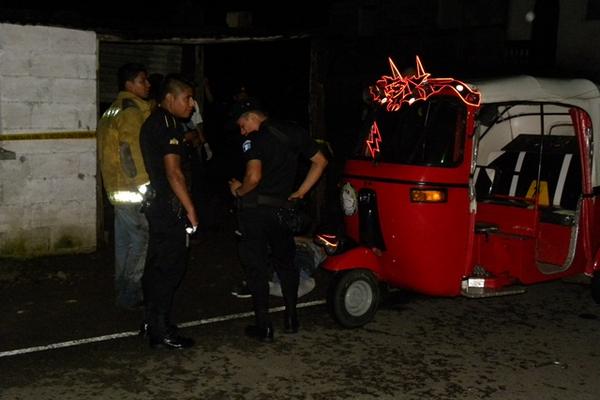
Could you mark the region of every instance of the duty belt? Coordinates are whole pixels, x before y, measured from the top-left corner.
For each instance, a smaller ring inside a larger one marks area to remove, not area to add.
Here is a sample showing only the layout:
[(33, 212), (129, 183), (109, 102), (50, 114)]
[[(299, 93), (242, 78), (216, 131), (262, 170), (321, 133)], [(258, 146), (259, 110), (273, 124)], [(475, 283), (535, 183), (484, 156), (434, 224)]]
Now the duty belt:
[(276, 208), (291, 208), (294, 203), (285, 199), (281, 199), (276, 197), (264, 195), (258, 195), (253, 197), (252, 199), (239, 198), (237, 203), (238, 209), (242, 209), (255, 208), (259, 206), (264, 206)]

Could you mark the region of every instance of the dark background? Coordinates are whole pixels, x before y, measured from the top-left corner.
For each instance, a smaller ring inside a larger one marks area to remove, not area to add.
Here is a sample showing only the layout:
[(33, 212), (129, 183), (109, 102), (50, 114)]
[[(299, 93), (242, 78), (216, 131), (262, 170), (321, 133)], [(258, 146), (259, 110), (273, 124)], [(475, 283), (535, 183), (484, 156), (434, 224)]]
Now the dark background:
[[(511, 0), (424, 0), (420, 1), (348, 0), (259, 2), (222, 0), (218, 1), (173, 0), (152, 8), (148, 2), (107, 0), (102, 2), (73, 3), (56, 1), (43, 6), (3, 3), (0, 7), (0, 20), (4, 22), (57, 26), (96, 31), (101, 43), (164, 44), (181, 47), (182, 57), (181, 72), (208, 78), (215, 98), (215, 104), (203, 103), (207, 134), (222, 140), (227, 107), (233, 93), (243, 84), (252, 96), (259, 97), (273, 117), (295, 120), (306, 126), (314, 137), (327, 140), (336, 156), (327, 171), (330, 184), (335, 181), (361, 130), (364, 108), (363, 91), (383, 74), (389, 74), (388, 56), (392, 58), (402, 72), (415, 68), (415, 56), (419, 55), (427, 72), (439, 77), (449, 76), (464, 80), (514, 74), (569, 77), (574, 72), (556, 69), (556, 41), (560, 11), (560, 0), (537, 0), (531, 4), (536, 17), (531, 23), (528, 39), (511, 41), (508, 34)], [(336, 186), (329, 184), (328, 189), (331, 204), (337, 203)], [(104, 66), (102, 50), (99, 56), (100, 77)], [(202, 50), (201, 64), (195, 55)], [(587, 7), (593, 12), (593, 0)]]

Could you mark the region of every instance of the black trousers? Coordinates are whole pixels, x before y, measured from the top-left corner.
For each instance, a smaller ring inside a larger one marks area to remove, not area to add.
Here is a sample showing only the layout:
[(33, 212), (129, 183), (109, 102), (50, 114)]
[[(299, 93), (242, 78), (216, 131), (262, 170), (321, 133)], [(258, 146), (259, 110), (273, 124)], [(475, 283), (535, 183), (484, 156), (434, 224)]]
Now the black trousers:
[(252, 294), (256, 323), (260, 327), (271, 325), (270, 318), (268, 313), (269, 303), (269, 288), (268, 284), (272, 267), (279, 276), (285, 305), (287, 312), (295, 312), (296, 308), (299, 279), (299, 269), (294, 265), (295, 245), (292, 233), (285, 227), (281, 226), (277, 217), (277, 208), (259, 206), (257, 207), (238, 210), (238, 223), (242, 236), (239, 242), (239, 255), (246, 272), (246, 279), (250, 290)]
[(159, 339), (167, 335), (174, 295), (184, 275), (186, 267), (188, 254), (187, 239), (184, 224), (166, 220), (157, 216), (148, 216), (149, 226), (149, 243), (144, 273), (142, 277), (142, 283), (144, 295), (146, 320), (150, 327), (150, 337)]

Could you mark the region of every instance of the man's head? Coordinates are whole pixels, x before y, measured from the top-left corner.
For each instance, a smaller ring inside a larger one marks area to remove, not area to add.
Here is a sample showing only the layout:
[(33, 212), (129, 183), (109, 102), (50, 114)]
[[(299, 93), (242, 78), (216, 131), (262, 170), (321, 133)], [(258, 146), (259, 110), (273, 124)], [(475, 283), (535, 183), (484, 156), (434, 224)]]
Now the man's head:
[(232, 117), (240, 128), (240, 133), (244, 136), (259, 129), (262, 122), (267, 119), (267, 115), (263, 110), (259, 102), (255, 99), (249, 98), (249, 99), (236, 103), (233, 108), (232, 113)]
[(128, 63), (120, 67), (118, 71), (118, 80), (119, 90), (130, 92), (143, 99), (147, 99), (149, 95), (151, 86), (148, 77), (147, 71), (144, 65), (137, 63)]
[(177, 74), (170, 74), (165, 77), (160, 90), (161, 107), (167, 110), (172, 114), (177, 117), (185, 119), (190, 117), (194, 109), (194, 100), (193, 96), (194, 92), (194, 84), (181, 75)]

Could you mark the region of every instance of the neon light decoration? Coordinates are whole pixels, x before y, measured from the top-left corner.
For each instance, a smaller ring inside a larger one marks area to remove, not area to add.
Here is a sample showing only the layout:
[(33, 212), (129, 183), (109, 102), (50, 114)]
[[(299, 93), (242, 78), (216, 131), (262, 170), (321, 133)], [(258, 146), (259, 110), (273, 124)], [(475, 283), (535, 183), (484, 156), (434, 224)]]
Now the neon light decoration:
[(404, 103), (411, 105), (416, 101), (425, 100), (431, 96), (449, 90), (453, 91), (464, 103), (470, 106), (478, 107), (480, 103), (480, 96), (479, 92), (473, 90), (464, 83), (453, 78), (430, 78), (430, 74), (425, 71), (421, 62), (418, 56), (416, 56), (416, 72), (414, 75), (403, 77), (394, 63), (391, 58), (388, 58), (393, 76), (383, 76), (377, 81), (375, 85), (370, 87), (370, 93), (374, 101), (386, 107), (387, 111), (398, 111)]
[(380, 153), (380, 147), (379, 145), (382, 139), (376, 122), (373, 122), (370, 132), (369, 137), (366, 141), (371, 158), (375, 159), (376, 153)]
[[(371, 96), (376, 103), (385, 106), (386, 110), (391, 112), (397, 111), (405, 104), (411, 105), (417, 101), (423, 101), (433, 95), (442, 94), (442, 92), (452, 92), (468, 106), (479, 107), (480, 103), (480, 93), (471, 89), (468, 85), (453, 78), (431, 78), (431, 74), (426, 72), (419, 57), (416, 55), (416, 72), (412, 75), (403, 77), (390, 57), (388, 58), (393, 76), (383, 76), (374, 85), (369, 88)], [(376, 122), (371, 127), (369, 137), (366, 142), (371, 158), (375, 159), (380, 152), (380, 145), (382, 138)]]

